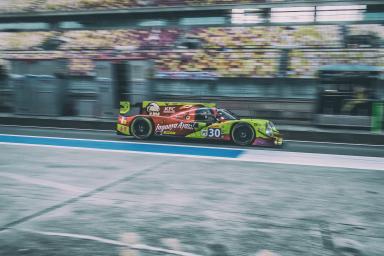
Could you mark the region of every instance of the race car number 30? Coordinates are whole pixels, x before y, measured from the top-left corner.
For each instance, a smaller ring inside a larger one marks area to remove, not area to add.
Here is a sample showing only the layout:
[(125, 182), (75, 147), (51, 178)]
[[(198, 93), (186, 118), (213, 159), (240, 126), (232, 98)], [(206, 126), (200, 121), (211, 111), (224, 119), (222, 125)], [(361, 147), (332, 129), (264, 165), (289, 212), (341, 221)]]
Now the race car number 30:
[(221, 137), (221, 130), (216, 128), (209, 128), (208, 131), (208, 137), (213, 138), (217, 138)]

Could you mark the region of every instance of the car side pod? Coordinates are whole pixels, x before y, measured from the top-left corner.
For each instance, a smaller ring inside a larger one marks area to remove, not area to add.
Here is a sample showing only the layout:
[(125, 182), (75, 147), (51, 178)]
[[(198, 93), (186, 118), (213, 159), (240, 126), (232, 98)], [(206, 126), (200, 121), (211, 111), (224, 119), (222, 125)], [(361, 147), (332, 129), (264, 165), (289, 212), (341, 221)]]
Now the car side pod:
[(128, 126), (124, 125), (118, 123), (116, 126), (116, 134), (119, 135), (123, 135), (127, 136), (131, 135), (130, 132), (130, 130)]

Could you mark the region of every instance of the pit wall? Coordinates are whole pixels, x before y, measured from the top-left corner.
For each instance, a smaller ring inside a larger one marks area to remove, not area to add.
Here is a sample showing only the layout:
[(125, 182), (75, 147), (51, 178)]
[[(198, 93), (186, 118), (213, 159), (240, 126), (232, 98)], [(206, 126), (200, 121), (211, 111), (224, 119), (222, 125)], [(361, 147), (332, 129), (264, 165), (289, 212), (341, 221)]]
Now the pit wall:
[[(129, 88), (123, 90), (116, 88), (116, 83), (111, 79), (96, 77), (74, 77), (60, 78), (58, 82), (55, 78), (41, 80), (46, 84), (39, 83), (39, 77), (23, 78), (18, 77), (3, 83), (2, 90), (4, 97), (0, 97), (0, 112), (21, 115), (68, 116), (91, 118), (115, 118), (118, 110), (118, 100), (127, 99), (134, 105), (144, 100), (165, 100), (215, 102), (220, 107), (226, 108), (243, 117), (250, 117), (267, 118), (290, 121), (310, 121), (314, 110), (316, 94), (316, 79), (295, 79), (281, 78), (263, 79), (259, 78), (249, 79), (221, 79), (208, 81), (156, 79), (144, 81), (128, 81)], [(26, 87), (41, 98), (37, 103), (36, 98), (25, 92)], [(33, 79), (32, 83), (26, 80)], [(47, 111), (54, 109), (57, 111)]]

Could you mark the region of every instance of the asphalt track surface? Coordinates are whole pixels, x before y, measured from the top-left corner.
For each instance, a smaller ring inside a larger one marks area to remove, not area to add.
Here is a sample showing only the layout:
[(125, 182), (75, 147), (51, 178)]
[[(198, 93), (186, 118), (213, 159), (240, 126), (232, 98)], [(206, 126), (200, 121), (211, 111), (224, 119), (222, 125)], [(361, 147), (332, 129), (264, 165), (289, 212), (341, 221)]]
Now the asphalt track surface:
[(260, 150), (294, 152), (296, 152), (330, 154), (360, 156), (377, 157), (384, 157), (384, 145), (368, 145), (321, 142), (295, 141), (286, 141), (282, 148), (258, 147), (242, 147), (234, 145), (232, 143), (209, 141), (194, 140), (178, 139), (166, 137), (155, 137), (147, 141), (139, 141), (131, 137), (119, 136), (112, 131), (71, 129), (43, 128), (12, 126), (0, 126), (0, 134), (8, 134), (34, 136), (58, 137), (65, 138), (100, 140), (131, 142), (150, 143), (157, 143), (173, 145), (182, 145), (199, 146), (220, 147), (253, 150)]
[[(0, 144), (0, 255), (56, 256), (81, 255), (153, 256), (157, 255), (216, 256), (316, 255), (327, 256), (384, 256), (384, 171), (372, 168), (362, 169), (333, 167), (326, 160), (338, 155), (364, 160), (373, 157), (379, 160), (384, 157), (383, 146), (355, 145), (288, 141), (282, 149), (258, 148), (249, 147), (245, 150), (250, 154), (298, 153), (306, 161), (306, 153), (313, 153), (325, 159), (325, 166), (265, 163), (167, 155), (145, 154), (116, 151), (104, 151), (9, 143)], [(77, 130), (28, 128), (1, 126), (0, 133), (5, 139), (7, 134), (25, 137), (36, 136), (137, 143), (134, 139), (117, 136), (109, 131), (81, 131)], [(182, 145), (220, 150), (226, 148), (237, 150), (242, 148), (225, 143), (204, 143), (197, 141), (169, 141), (160, 137), (145, 143), (156, 143), (168, 145)]]

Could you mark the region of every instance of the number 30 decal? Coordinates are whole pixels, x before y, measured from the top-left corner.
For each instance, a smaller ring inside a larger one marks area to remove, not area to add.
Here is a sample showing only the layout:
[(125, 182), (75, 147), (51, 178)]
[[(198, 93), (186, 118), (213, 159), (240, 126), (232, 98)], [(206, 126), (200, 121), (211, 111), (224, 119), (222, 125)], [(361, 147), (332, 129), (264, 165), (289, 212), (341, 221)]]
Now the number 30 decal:
[(221, 137), (221, 131), (222, 130), (218, 129), (209, 128), (208, 131), (208, 137), (209, 137), (213, 138), (211, 137), (217, 138)]

